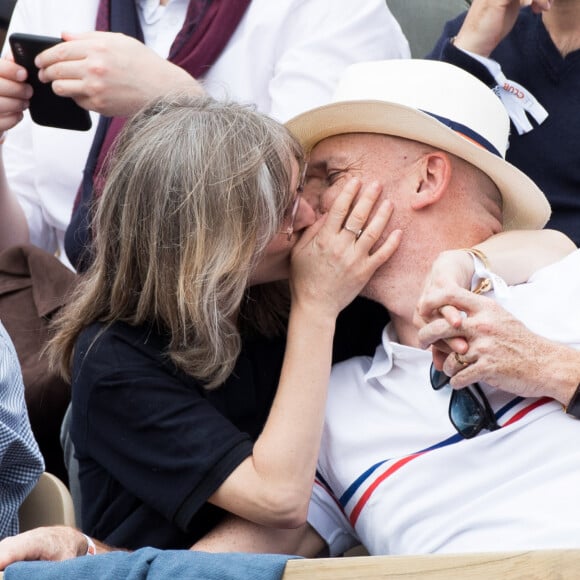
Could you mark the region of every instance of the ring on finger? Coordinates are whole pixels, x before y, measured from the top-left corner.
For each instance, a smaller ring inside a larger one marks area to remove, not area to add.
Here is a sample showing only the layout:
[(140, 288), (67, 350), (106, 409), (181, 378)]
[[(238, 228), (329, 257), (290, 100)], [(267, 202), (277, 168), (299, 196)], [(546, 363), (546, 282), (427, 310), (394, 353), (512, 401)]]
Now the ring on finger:
[(359, 239), (363, 232), (363, 230), (361, 229), (356, 229), (352, 228), (347, 225), (344, 225), (343, 228), (344, 229), (353, 234), (357, 240)]
[(454, 356), (457, 363), (465, 367), (471, 364), (470, 362), (465, 359), (462, 355), (456, 352)]

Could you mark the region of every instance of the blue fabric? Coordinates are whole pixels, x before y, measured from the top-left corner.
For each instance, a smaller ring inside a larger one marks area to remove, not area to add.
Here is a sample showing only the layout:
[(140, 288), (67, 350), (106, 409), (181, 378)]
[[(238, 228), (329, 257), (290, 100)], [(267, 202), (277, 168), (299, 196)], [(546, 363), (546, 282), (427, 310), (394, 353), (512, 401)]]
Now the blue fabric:
[[(550, 117), (530, 132), (520, 136), (512, 129), (506, 159), (533, 179), (543, 190), (551, 204), (553, 213), (547, 226), (565, 233), (580, 246), (580, 50), (575, 50), (564, 57), (559, 53), (543, 23), (541, 16), (533, 13), (530, 7), (521, 10), (514, 28), (489, 56), (500, 64), (506, 77), (525, 86), (547, 110)], [(482, 65), (453, 46), (450, 41), (457, 33), (466, 15), (462, 15), (447, 24), (436, 46), (427, 58), (443, 60), (462, 67), (490, 85), (496, 84)]]
[(14, 347), (6, 330), (0, 322), (0, 490), (0, 538), (18, 533), (18, 510), (22, 502), (33, 488), (44, 469), (43, 459), (31, 429), (24, 397), (24, 388), (20, 366)]
[(176, 580), (277, 580), (282, 578), (287, 560), (296, 557), (285, 555), (232, 553), (215, 554), (185, 550), (174, 550), (164, 551), (153, 548), (143, 548), (135, 552), (116, 552), (95, 556), (87, 556), (59, 562), (20, 562), (10, 565), (4, 573), (4, 580), (29, 580), (33, 578), (41, 578), (45, 580), (69, 579), (82, 580), (86, 579), (97, 580)]

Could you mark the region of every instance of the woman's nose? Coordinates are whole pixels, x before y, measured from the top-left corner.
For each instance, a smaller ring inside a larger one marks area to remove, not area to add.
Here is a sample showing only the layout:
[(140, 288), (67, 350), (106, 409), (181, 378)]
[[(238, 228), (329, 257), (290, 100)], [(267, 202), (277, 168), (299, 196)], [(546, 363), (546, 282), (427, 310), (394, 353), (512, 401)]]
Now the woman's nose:
[(294, 225), (294, 231), (298, 232), (308, 227), (313, 224), (316, 220), (315, 212), (311, 205), (303, 198), (301, 198), (297, 211), (295, 220)]

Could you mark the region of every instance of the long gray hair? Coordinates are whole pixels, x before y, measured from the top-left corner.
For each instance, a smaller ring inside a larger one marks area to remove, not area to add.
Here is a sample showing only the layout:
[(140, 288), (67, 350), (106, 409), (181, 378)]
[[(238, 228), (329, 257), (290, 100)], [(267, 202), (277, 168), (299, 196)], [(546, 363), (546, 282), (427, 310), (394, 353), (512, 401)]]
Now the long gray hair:
[[(133, 325), (153, 323), (170, 337), (168, 354), (177, 366), (205, 383), (208, 389), (219, 385), (230, 375), (241, 347), (237, 318), (247, 295), (249, 277), (265, 247), (281, 229), (284, 213), (291, 201), (291, 158), (302, 159), (300, 146), (283, 126), (250, 108), (205, 97), (176, 96), (152, 104), (126, 123), (110, 158), (104, 186), (94, 219), (94, 261), (56, 323), (56, 333), (49, 346), (51, 361), (68, 378), (75, 341), (83, 328), (95, 321), (110, 323), (121, 320)], [(273, 308), (261, 313), (261, 302), (251, 301), (256, 313), (244, 319), (259, 321), (260, 331), (274, 331), (280, 315)]]

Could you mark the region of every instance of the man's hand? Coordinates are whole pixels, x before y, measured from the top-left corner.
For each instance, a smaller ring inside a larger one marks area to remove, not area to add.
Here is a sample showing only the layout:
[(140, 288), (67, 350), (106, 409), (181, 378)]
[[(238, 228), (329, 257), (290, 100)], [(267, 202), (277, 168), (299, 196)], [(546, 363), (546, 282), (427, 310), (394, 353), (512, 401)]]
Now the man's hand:
[(168, 93), (181, 91), (202, 95), (204, 91), (200, 84), (184, 70), (162, 58), (138, 40), (123, 34), (97, 31), (81, 34), (63, 34), (64, 42), (44, 51), (36, 57), (35, 64), (40, 68), (39, 79), (44, 82), (52, 82), (52, 88), (56, 94), (73, 98), (81, 107), (109, 116), (129, 116), (137, 111), (147, 103)]
[(87, 541), (84, 535), (73, 527), (58, 526), (36, 528), (11, 537), (6, 538), (0, 542), (0, 570), (4, 570), (10, 564), (19, 561), (43, 560), (60, 561), (87, 554)]
[(27, 76), (27, 72), (25, 68), (17, 64), (12, 59), (4, 58), (0, 58), (0, 133), (12, 128), (22, 119), (24, 110), (29, 107), (29, 100), (32, 95), (32, 86), (26, 82)]
[(569, 347), (549, 340), (534, 333), (492, 299), (461, 289), (451, 290), (433, 296), (433, 301), (450, 306), (466, 314), (458, 325), (450, 323), (447, 315), (437, 318), (419, 330), (418, 337), (422, 348), (434, 344), (449, 344), (450, 340), (459, 337), (466, 342), (467, 348), (460, 351), (464, 364), (457, 360), (454, 352), (447, 349), (447, 354), (440, 350), (437, 364), (451, 379), (452, 388), (461, 388), (476, 382), (483, 382), (511, 393), (526, 397), (550, 396), (564, 404), (568, 403), (577, 386), (580, 375), (580, 352)]
[[(442, 295), (452, 294), (456, 291), (462, 289), (469, 290), (474, 272), (473, 258), (464, 250), (450, 250), (441, 253), (433, 263), (431, 270), (425, 281), (414, 315), (413, 322), (419, 330), (435, 320), (443, 317), (452, 328), (459, 328), (463, 319), (462, 312), (452, 305), (440, 301)], [(440, 371), (449, 352), (465, 353), (469, 347), (466, 341), (462, 336), (453, 336), (446, 340), (441, 339), (432, 343), (433, 357), (436, 368)]]
[(455, 46), (488, 58), (491, 53), (512, 29), (519, 13), (520, 7), (530, 5), (536, 13), (550, 10), (554, 0), (474, 0), (462, 26), (455, 40)]

